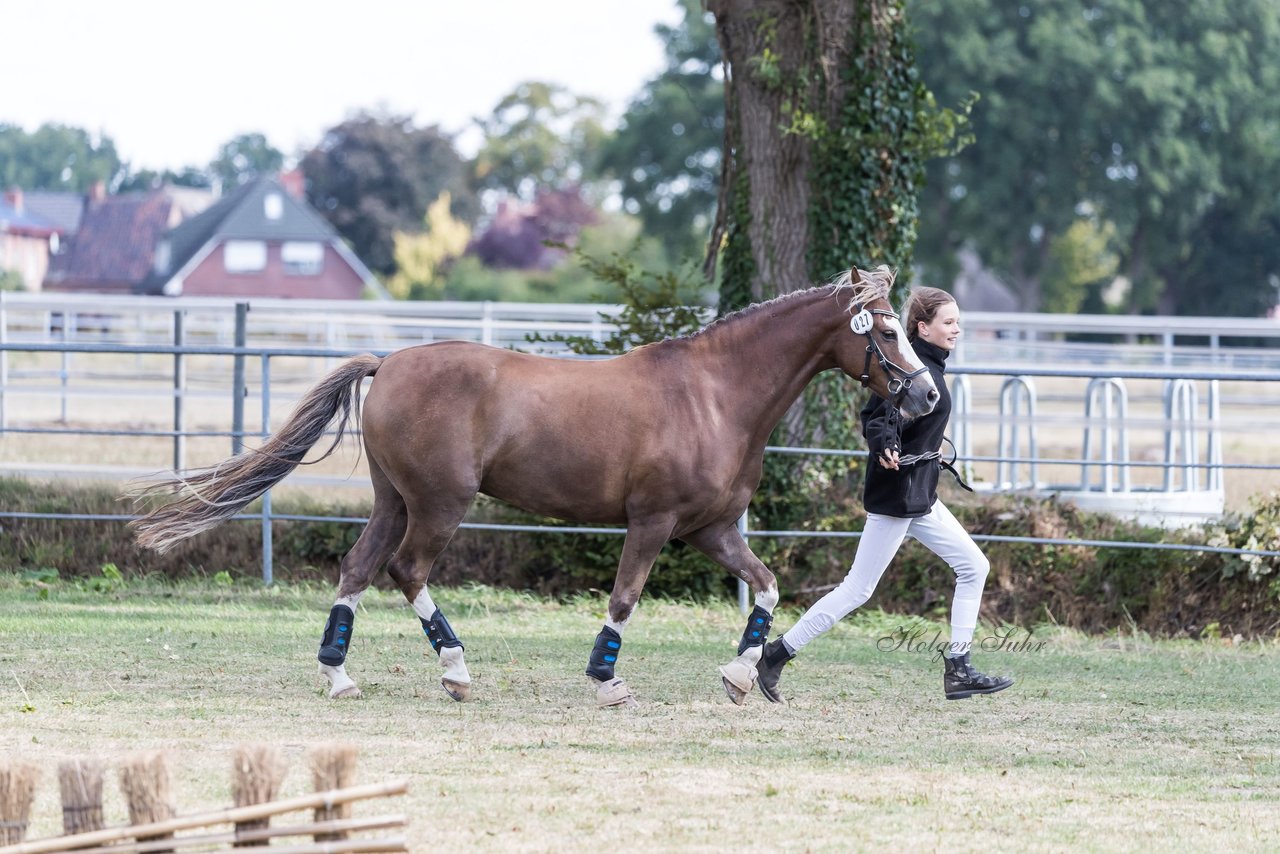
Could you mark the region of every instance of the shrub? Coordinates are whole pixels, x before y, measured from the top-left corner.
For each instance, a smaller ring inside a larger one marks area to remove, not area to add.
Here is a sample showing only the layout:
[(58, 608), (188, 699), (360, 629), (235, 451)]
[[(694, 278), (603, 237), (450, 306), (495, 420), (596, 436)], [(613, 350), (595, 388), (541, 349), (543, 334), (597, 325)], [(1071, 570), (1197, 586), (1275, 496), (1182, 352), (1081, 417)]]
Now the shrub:
[[(1273, 636), (1280, 627), (1280, 575), (1275, 558), (1254, 558), (1198, 552), (979, 541), (992, 563), (983, 604), (983, 619), (1020, 625), (1050, 621), (1091, 632), (1138, 629), (1159, 636)], [(120, 577), (154, 574), (166, 577), (255, 577), (262, 571), (260, 526), (233, 521), (183, 543), (164, 556), (138, 549), (124, 524), (103, 521), (0, 519), (0, 570), (89, 579), (102, 578), (104, 565), (118, 566)], [(474, 582), (558, 596), (611, 588), (623, 540), (622, 535), (517, 533), (461, 530), (438, 559), (431, 583), (453, 585)], [(1060, 539), (1167, 542), (1275, 549), (1280, 493), (1258, 499), (1251, 513), (1229, 517), (1209, 528), (1169, 532), (1083, 511), (1055, 500), (1015, 496), (961, 497), (947, 494), (948, 506), (974, 535), (1029, 536)], [(755, 539), (751, 548), (777, 573), (784, 600), (809, 605), (845, 577), (857, 540), (807, 537)], [(361, 532), (358, 524), (329, 521), (281, 521), (274, 524), (274, 568), (277, 579), (336, 582), (341, 560)], [(894, 612), (945, 618), (954, 584), (951, 570), (928, 550), (909, 539), (883, 578), (870, 605)], [(737, 581), (690, 547), (675, 542), (663, 549), (646, 586), (646, 595), (702, 599), (733, 596)], [(114, 492), (104, 487), (62, 487), (0, 479), (0, 506), (19, 511), (120, 513)], [(333, 504), (279, 497), (273, 504), (278, 513), (364, 517), (368, 504)], [(858, 504), (848, 502), (805, 525), (810, 530), (859, 531), (866, 517)], [(483, 497), (470, 514), (471, 520), (526, 524), (549, 523)]]

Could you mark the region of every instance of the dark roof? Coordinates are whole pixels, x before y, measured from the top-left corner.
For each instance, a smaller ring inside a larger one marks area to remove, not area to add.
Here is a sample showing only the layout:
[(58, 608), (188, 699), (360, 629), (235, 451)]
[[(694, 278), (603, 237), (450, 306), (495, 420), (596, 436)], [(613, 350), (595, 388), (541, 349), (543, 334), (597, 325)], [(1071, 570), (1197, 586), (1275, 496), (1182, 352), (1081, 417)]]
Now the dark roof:
[(141, 282), (151, 269), (154, 246), (167, 227), (171, 202), (163, 190), (110, 196), (89, 204), (84, 212), (79, 231), (69, 240), (66, 250), (51, 258), (47, 280), (52, 283), (75, 282)]
[[(184, 221), (165, 235), (170, 245), (170, 261), (167, 272), (149, 275), (139, 288), (141, 293), (162, 293), (164, 285), (187, 265), (207, 244), (233, 239), (247, 239), (271, 241), (299, 240), (338, 243), (338, 235), (330, 225), (304, 202), (294, 197), (273, 178), (259, 178), (235, 189), (201, 213)], [(279, 197), (279, 218), (269, 218), (266, 212), (267, 198), (273, 195)]]
[(34, 214), (53, 224), (65, 235), (69, 236), (78, 230), (86, 205), (86, 197), (80, 193), (56, 191), (24, 191), (24, 207)]

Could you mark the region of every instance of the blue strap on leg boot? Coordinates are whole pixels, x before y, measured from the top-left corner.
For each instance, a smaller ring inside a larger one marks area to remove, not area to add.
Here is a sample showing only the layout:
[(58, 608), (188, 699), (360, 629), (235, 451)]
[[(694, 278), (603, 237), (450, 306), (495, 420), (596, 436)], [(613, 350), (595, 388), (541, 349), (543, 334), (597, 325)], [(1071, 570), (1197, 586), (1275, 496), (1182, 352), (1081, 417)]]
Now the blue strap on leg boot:
[(354, 612), (346, 605), (334, 605), (331, 610), (324, 632), (317, 659), (323, 664), (331, 666), (343, 665), (348, 650), (354, 623)]
[(773, 619), (772, 615), (760, 606), (756, 605), (749, 616), (748, 623), (738, 647), (737, 653), (740, 655), (752, 646), (763, 645), (766, 641)]
[(614, 630), (606, 626), (601, 630), (596, 639), (585, 674), (602, 682), (606, 682), (614, 678), (614, 670), (621, 644), (621, 636)]
[(443, 648), (465, 648), (464, 646), (439, 608), (437, 608), (429, 620), (420, 618), (423, 629), (433, 649), (438, 653)]

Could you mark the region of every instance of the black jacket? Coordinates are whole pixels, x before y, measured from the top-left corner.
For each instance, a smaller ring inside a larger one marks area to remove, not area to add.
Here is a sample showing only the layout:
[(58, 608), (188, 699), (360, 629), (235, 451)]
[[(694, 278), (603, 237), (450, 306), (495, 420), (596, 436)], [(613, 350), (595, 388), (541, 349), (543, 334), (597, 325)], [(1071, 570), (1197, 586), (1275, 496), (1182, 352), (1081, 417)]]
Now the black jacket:
[(873, 394), (860, 413), (863, 432), (870, 452), (864, 490), (864, 505), (867, 512), (902, 518), (920, 517), (928, 514), (936, 500), (940, 467), (937, 459), (924, 460), (912, 465), (903, 465), (897, 470), (883, 468), (876, 459), (886, 447), (897, 445), (900, 455), (906, 456), (940, 451), (953, 404), (945, 379), (945, 362), (949, 352), (916, 338), (912, 343), (915, 352), (929, 370), (939, 394), (939, 401), (929, 414), (904, 423), (899, 420), (899, 412), (882, 398)]

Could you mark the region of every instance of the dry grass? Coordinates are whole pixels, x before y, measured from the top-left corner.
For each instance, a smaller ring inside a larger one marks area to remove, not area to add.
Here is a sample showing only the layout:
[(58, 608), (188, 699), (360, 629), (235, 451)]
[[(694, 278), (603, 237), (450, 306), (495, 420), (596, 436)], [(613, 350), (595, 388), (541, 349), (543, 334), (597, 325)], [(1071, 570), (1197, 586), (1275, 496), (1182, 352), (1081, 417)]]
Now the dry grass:
[[(787, 705), (774, 707), (755, 694), (739, 709), (724, 698), (714, 666), (730, 657), (743, 620), (734, 608), (645, 601), (628, 631), (619, 668), (641, 702), (634, 710), (597, 710), (582, 672), (605, 603), (598, 596), (564, 604), (490, 590), (432, 590), (466, 644), (475, 700), (456, 704), (438, 687), (439, 669), (410, 610), (398, 596), (372, 591), (360, 607), (349, 669), (366, 693), (361, 701), (329, 702), (315, 678), (314, 655), (332, 592), (302, 588), (164, 587), (99, 595), (60, 586), (43, 590), (0, 577), (8, 633), (23, 640), (0, 649), (0, 750), (52, 769), (62, 759), (92, 752), (114, 766), (138, 749), (170, 751), (179, 813), (230, 804), (228, 757), (245, 740), (278, 744), (293, 770), (280, 789), (285, 798), (311, 790), (304, 757), (314, 746), (342, 739), (358, 747), (361, 783), (407, 777), (412, 850), (539, 851), (620, 849), (629, 851), (990, 849), (1016, 841), (1019, 851), (1148, 850), (1156, 843), (1182, 850), (1273, 851), (1280, 840), (1280, 650), (1274, 642), (1241, 645), (1159, 642), (1121, 633), (1098, 639), (1039, 628), (1039, 651), (988, 652), (976, 662), (1019, 679), (1004, 695), (959, 702), (942, 700), (939, 667), (922, 653), (876, 649), (901, 620), (871, 612), (842, 624), (808, 649), (783, 675)], [(39, 790), (30, 838), (60, 831), (56, 786)], [(123, 803), (108, 791), (107, 824), (124, 821)], [(776, 624), (786, 629), (797, 615), (786, 611)]]

